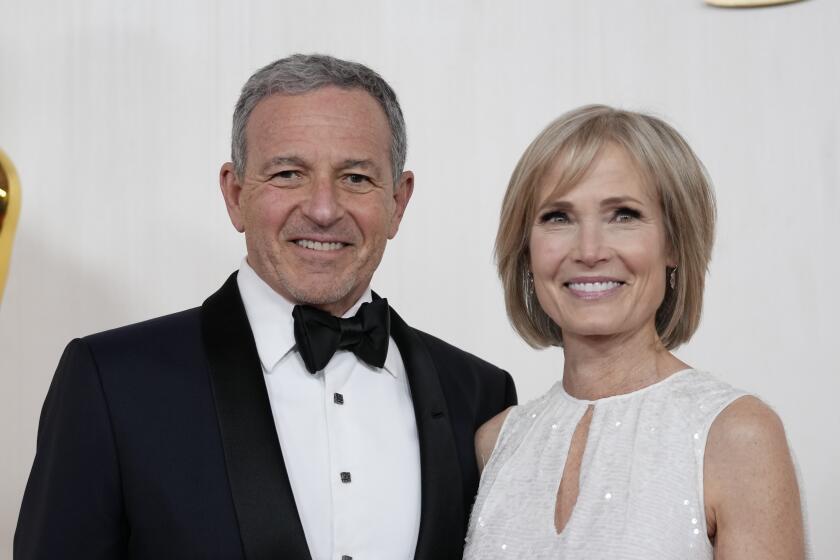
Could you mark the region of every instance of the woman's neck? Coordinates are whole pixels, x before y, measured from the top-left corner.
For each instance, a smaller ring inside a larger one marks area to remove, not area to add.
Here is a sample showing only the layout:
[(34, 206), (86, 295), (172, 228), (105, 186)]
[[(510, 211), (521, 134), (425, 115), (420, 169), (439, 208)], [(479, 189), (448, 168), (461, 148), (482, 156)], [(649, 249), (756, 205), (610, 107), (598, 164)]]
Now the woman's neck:
[(602, 336), (564, 336), (564, 349), (565, 359), (563, 377), (563, 387), (570, 396), (585, 400), (593, 400), (638, 390), (655, 383), (688, 366), (673, 355), (663, 346), (656, 333), (654, 327), (628, 335)]

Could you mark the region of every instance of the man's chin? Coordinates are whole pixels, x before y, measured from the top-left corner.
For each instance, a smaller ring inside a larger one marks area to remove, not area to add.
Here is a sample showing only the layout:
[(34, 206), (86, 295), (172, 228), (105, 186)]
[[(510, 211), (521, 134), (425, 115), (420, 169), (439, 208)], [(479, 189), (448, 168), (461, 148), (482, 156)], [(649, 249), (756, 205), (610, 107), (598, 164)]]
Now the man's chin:
[(287, 286), (287, 291), (295, 303), (309, 305), (329, 311), (335, 314), (342, 314), (353, 305), (362, 294), (367, 285), (349, 284), (341, 284), (297, 286)]

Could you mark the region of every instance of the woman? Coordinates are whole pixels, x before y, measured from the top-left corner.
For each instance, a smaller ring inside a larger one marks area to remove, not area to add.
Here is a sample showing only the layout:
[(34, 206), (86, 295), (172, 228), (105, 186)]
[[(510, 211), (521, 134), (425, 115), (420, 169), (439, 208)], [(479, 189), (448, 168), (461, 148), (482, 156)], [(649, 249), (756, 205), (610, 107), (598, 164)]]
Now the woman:
[(522, 558), (535, 559), (798, 559), (806, 556), (801, 505), (795, 472), (781, 422), (763, 402), (683, 363), (670, 351), (690, 338), (699, 324), (705, 275), (712, 248), (715, 213), (713, 193), (701, 163), (676, 131), (657, 118), (602, 106), (586, 106), (568, 113), (549, 125), (527, 148), (512, 176), (504, 199), (496, 245), (499, 272), (505, 289), (508, 314), (517, 332), (533, 347), (563, 346), (565, 357), (562, 379), (546, 395), (526, 405), (510, 408), (482, 426), (476, 435), (476, 449), (483, 474), (468, 533), (465, 559)]

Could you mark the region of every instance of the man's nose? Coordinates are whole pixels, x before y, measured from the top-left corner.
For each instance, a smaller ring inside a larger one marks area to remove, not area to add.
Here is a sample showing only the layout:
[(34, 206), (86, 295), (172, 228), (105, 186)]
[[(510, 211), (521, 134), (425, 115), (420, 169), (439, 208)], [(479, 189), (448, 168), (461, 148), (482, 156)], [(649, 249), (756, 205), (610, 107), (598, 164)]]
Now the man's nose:
[(341, 204), (340, 198), (339, 186), (334, 183), (332, 177), (323, 176), (317, 177), (311, 182), (309, 195), (302, 209), (305, 216), (318, 225), (323, 227), (327, 227), (335, 223), (342, 217), (344, 210)]
[(578, 261), (587, 266), (592, 267), (599, 263), (608, 259), (609, 250), (605, 243), (605, 237), (602, 225), (598, 223), (584, 223), (580, 225), (577, 236), (576, 252), (575, 257)]

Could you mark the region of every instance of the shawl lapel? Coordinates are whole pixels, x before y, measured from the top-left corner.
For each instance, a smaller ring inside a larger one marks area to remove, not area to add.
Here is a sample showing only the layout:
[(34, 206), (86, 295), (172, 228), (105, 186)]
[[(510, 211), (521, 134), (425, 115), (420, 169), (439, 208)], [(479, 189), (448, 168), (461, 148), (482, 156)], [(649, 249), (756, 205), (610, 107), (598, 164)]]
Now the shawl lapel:
[(228, 477), (245, 556), (249, 560), (288, 558), (307, 560), (311, 558), (297, 509), (277, 436), (256, 347), (236, 282), (235, 272), (219, 290), (204, 302), (201, 311), (202, 332), (206, 355), (210, 366), (210, 379), (215, 402)]
[(411, 391), (418, 431), (421, 466), (421, 519), (415, 560), (461, 559), (465, 533), (462, 497), (462, 477), (453, 433), (445, 400), (433, 358), (417, 332), (406, 324), (395, 311), (391, 309), (391, 334), (402, 355)]

